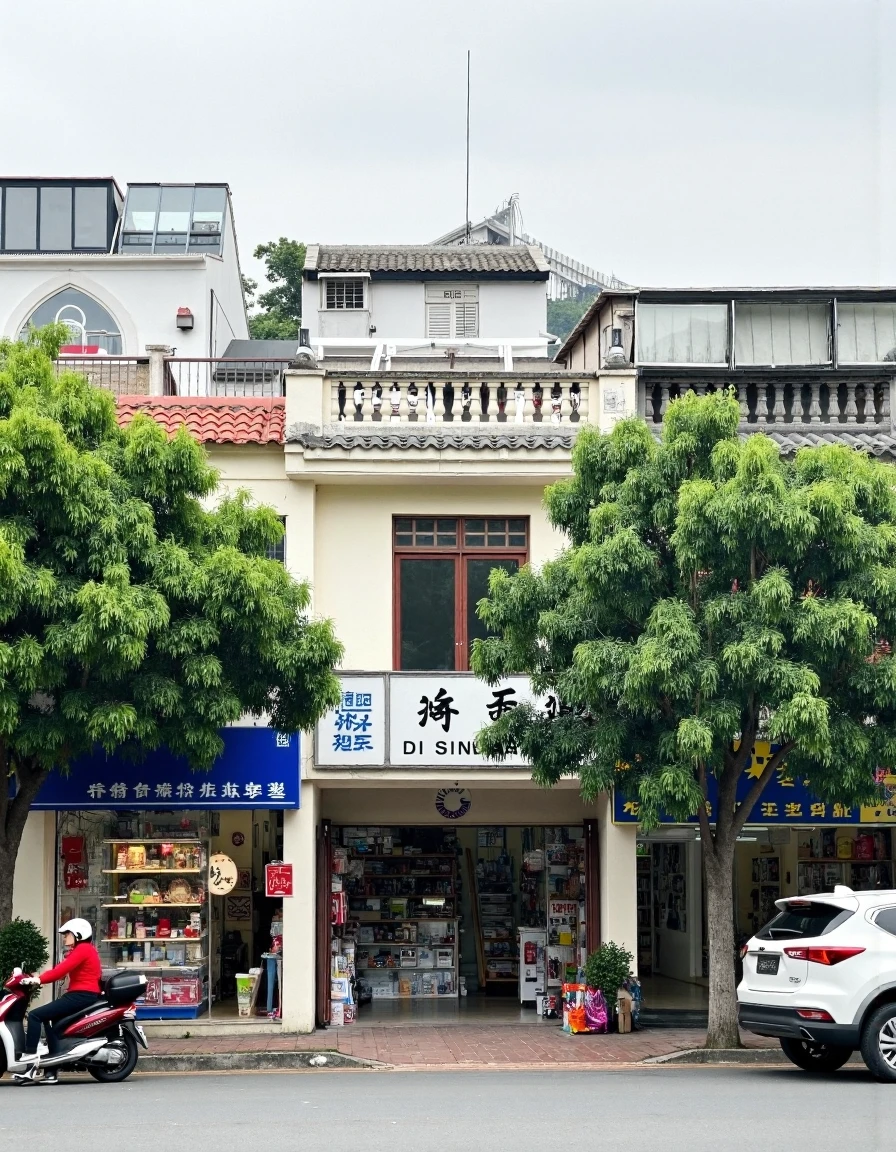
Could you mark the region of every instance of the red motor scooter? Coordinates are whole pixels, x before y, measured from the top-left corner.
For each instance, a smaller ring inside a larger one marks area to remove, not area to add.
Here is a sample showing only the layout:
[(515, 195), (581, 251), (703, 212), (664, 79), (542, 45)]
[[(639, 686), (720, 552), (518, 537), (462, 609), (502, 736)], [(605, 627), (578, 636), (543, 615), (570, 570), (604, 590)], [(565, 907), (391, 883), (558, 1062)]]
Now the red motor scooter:
[(23, 982), (28, 977), (17, 967), (5, 985), (6, 994), (0, 1000), (0, 1075), (9, 1071), (21, 1083), (35, 1081), (39, 1072), (46, 1069), (86, 1071), (99, 1082), (121, 1082), (128, 1078), (136, 1067), (140, 1045), (148, 1049), (144, 1031), (136, 1021), (136, 1000), (145, 992), (146, 978), (143, 974), (117, 973), (104, 981), (103, 991), (94, 1002), (55, 1022), (49, 1031), (48, 1043), (39, 1045), (37, 1060), (22, 1061), (21, 1057), (25, 1046), (24, 1020), (32, 986)]

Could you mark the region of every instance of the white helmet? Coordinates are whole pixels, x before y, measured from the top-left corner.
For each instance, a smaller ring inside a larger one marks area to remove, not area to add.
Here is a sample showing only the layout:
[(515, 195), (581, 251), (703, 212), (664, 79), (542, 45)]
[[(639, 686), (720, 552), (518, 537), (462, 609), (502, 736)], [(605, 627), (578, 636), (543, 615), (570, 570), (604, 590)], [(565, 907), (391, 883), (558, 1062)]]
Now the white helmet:
[(58, 930), (59, 934), (72, 933), (75, 937), (76, 943), (88, 940), (92, 937), (92, 928), (90, 924), (86, 919), (80, 918), (74, 918), (65, 922)]

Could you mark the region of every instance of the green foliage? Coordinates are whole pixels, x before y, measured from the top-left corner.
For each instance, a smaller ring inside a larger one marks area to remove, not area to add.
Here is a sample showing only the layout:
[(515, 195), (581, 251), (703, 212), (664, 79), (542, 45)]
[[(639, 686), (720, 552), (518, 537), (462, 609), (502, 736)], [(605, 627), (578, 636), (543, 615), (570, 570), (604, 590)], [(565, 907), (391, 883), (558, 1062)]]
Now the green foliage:
[(33, 922), (16, 917), (0, 929), (0, 989), (6, 983), (15, 968), (19, 967), (25, 972), (31, 974), (39, 973), (49, 960), (49, 943)]
[[(261, 311), (249, 316), (250, 335), (256, 339), (298, 339), (302, 310), (302, 276), (307, 249), (304, 244), (283, 237), (256, 247), (253, 257), (264, 260), (267, 279), (271, 287), (257, 298)], [(248, 306), (253, 306), (257, 283), (244, 276), (243, 284)]]
[(18, 782), (14, 802), (0, 788), (0, 924), (8, 907), (9, 874), (28, 807), (48, 770), (64, 770), (96, 744), (137, 757), (164, 744), (199, 769), (208, 767), (223, 747), (217, 730), (245, 713), (270, 715), (271, 726), (284, 731), (307, 730), (340, 695), (333, 668), (343, 652), (329, 622), (309, 618), (310, 590), (265, 553), (283, 532), (272, 508), (255, 506), (244, 492), (229, 495), (211, 512), (204, 505), (218, 484), (203, 448), (182, 428), (172, 439), (149, 417), (139, 414), (124, 430), (118, 426), (114, 398), (74, 372), (55, 372), (51, 357), (59, 334), (44, 329), (25, 343), (0, 343), (0, 766)]
[(611, 941), (602, 944), (587, 957), (584, 969), (587, 987), (600, 989), (607, 1003), (611, 1008), (615, 1005), (619, 988), (631, 974), (631, 965), (633, 961), (633, 954)]
[[(574, 476), (546, 490), (549, 520), (570, 539), (565, 552), (538, 571), (494, 574), (479, 614), (496, 636), (474, 642), (473, 668), (490, 683), (509, 672), (529, 673), (536, 691), (555, 695), (572, 709), (552, 722), (529, 707), (517, 707), (480, 734), (481, 747), (496, 759), (508, 740), (521, 748), (544, 786), (576, 773), (588, 799), (615, 786), (640, 803), (642, 820), (649, 826), (663, 811), (680, 820), (702, 811), (711, 774), (728, 800), (719, 811), (719, 831), (734, 835), (782, 760), (824, 800), (857, 803), (875, 798), (874, 771), (896, 762), (896, 659), (890, 649), (896, 635), (896, 490), (892, 468), (849, 448), (829, 445), (802, 449), (790, 460), (763, 434), (738, 439), (738, 404), (730, 395), (689, 396), (670, 405), (659, 443), (641, 420), (621, 421), (609, 436), (583, 429), (573, 453)], [(779, 744), (747, 803), (735, 811), (732, 797), (754, 742), (764, 737)]]
[(547, 300), (547, 331), (556, 336), (563, 342), (584, 314), (595, 298), (596, 290), (591, 291), (583, 290), (582, 294), (573, 298), (561, 300)]

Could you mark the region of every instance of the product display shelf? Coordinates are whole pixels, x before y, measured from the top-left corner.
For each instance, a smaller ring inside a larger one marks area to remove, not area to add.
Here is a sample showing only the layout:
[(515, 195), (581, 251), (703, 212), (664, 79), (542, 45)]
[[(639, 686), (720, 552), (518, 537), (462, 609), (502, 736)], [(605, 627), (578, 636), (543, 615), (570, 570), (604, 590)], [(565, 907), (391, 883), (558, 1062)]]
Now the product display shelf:
[[(334, 901), (340, 902), (345, 923), (334, 922), (334, 948), (346, 951), (347, 940), (353, 937), (357, 961), (354, 971), (358, 1002), (392, 1000), (453, 999), (458, 996), (458, 909), (460, 897), (456, 853), (440, 850), (430, 839), (430, 849), (420, 843), (419, 830), (408, 828), (341, 828), (341, 862), (333, 877)], [(387, 933), (393, 939), (375, 939), (375, 932)], [(379, 955), (381, 963), (369, 963)]]
[[(110, 838), (103, 841), (110, 851), (110, 867), (102, 871), (108, 878), (110, 900), (101, 906), (117, 914), (110, 917), (100, 941), (114, 968), (145, 973), (148, 981), (146, 994), (138, 1004), (137, 1015), (144, 1019), (193, 1019), (210, 1007), (209, 952), (209, 898), (206, 884), (196, 879), (204, 874), (208, 858), (207, 841), (191, 835), (164, 837)], [(176, 899), (164, 898), (176, 889)], [(118, 929), (114, 934), (107, 929), (114, 925)], [(121, 929), (131, 927), (131, 936)]]
[(102, 869), (103, 874), (112, 875), (122, 875), (122, 874), (155, 876), (156, 875), (169, 875), (200, 874), (202, 870), (198, 868), (165, 868), (158, 866), (140, 869), (120, 868)]

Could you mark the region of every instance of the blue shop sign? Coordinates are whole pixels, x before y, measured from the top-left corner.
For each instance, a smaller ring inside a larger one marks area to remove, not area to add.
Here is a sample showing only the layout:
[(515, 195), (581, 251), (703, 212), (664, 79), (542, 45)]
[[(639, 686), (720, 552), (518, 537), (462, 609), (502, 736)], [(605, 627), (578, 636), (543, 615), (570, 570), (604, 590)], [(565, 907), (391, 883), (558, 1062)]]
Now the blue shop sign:
[(219, 809), (294, 809), (300, 806), (300, 735), (281, 733), (265, 727), (234, 727), (221, 730), (224, 749), (209, 771), (192, 771), (186, 759), (161, 748), (149, 754), (143, 762), (136, 764), (115, 755), (108, 756), (101, 750), (75, 761), (68, 776), (53, 772), (45, 783), (32, 807), (44, 810), (124, 809), (128, 810)]
[[(856, 806), (823, 802), (812, 794), (806, 781), (792, 778), (785, 763), (767, 784), (760, 798), (747, 819), (747, 824), (770, 825), (788, 825), (896, 823), (896, 802), (893, 797), (877, 806)], [(737, 803), (742, 804), (750, 788), (763, 769), (771, 750), (769, 745), (757, 742), (753, 750), (753, 756), (737, 787)], [(615, 823), (636, 823), (640, 820), (638, 800), (628, 799), (618, 788), (613, 795), (613, 819)], [(708, 800), (707, 807), (710, 823), (715, 822), (717, 807), (717, 782), (714, 776), (708, 779)], [(696, 813), (682, 823), (664, 814), (661, 818), (663, 824), (698, 824)], [(888, 780), (884, 780), (884, 790), (889, 793)]]

